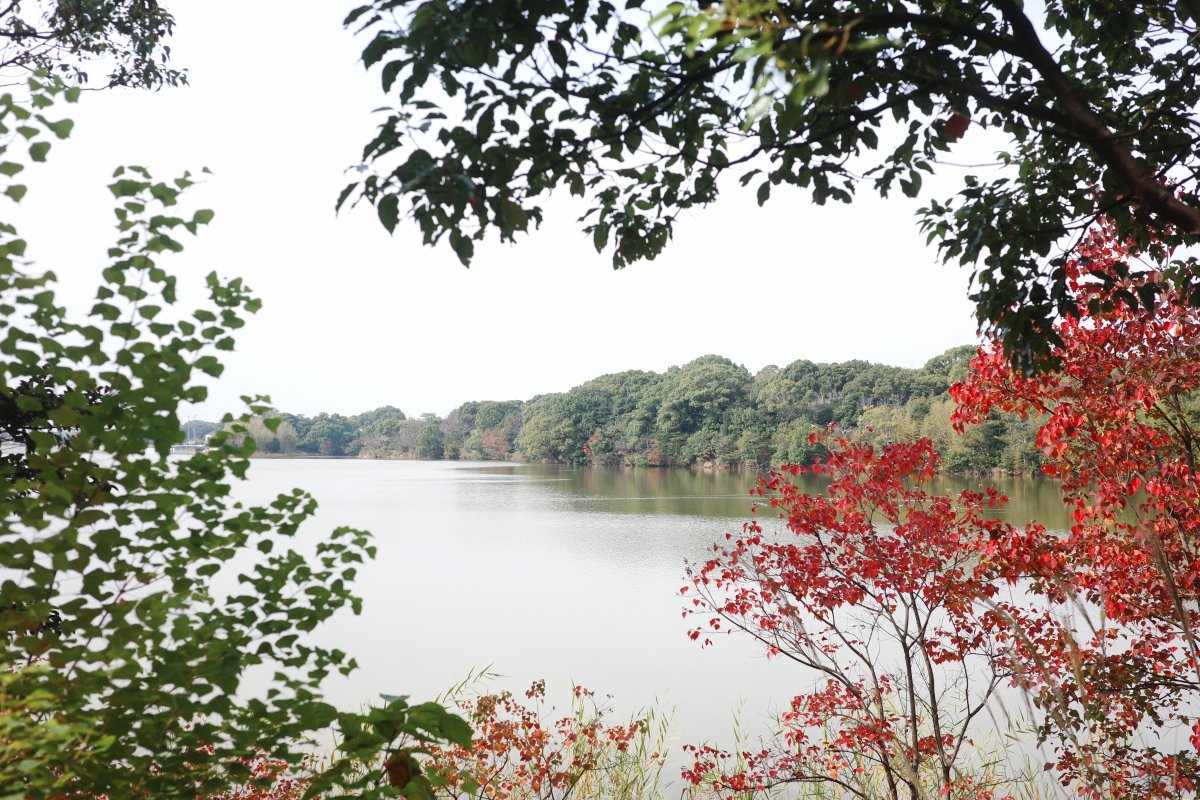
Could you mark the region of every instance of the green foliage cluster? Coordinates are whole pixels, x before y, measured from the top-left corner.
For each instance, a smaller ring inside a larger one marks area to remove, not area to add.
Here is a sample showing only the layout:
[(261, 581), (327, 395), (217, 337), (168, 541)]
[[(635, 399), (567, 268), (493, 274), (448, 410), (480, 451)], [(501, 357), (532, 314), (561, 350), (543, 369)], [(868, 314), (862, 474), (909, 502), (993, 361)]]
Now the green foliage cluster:
[[(280, 423), (274, 430), (267, 430), (260, 421), (252, 424), (249, 434), (256, 442), (258, 452), (272, 454), (302, 454), (332, 456), (354, 456), (434, 459), (457, 458), (502, 460), (511, 453), (521, 426), (521, 401), (484, 401), (464, 403), (444, 419), (429, 413), (410, 418), (395, 406), (385, 406), (353, 416), (322, 412), (313, 417), (284, 412), (272, 414)], [(205, 427), (212, 423), (196, 423)]]
[[(407, 454), (415, 449), (416, 439), (422, 426), (420, 420), (410, 420), (399, 408), (385, 406), (351, 417), (335, 414), (321, 413), (314, 417), (284, 413), (279, 416), (283, 425), (295, 432), (295, 451), (314, 455), (339, 456), (356, 455), (365, 448), (391, 449), (402, 443), (400, 452)], [(260, 448), (271, 452), (271, 446), (262, 447), (260, 441)]]
[(72, 84), (88, 83), (87, 61), (97, 61), (107, 73), (102, 85), (152, 89), (186, 83), (186, 73), (170, 66), (170, 46), (166, 43), (176, 24), (169, 11), (155, 0), (10, 0), (0, 12), (0, 39), (5, 43), (0, 55), (0, 74), (27, 73), (40, 70), (59, 75)]
[(963, 375), (974, 348), (958, 347), (917, 370), (855, 361), (827, 365), (800, 360), (781, 368), (769, 366), (752, 375), (744, 368), (720, 356), (705, 356), (661, 374), (634, 371), (603, 376), (564, 393), (535, 397), (522, 407), (523, 425), (513, 446), (526, 459), (578, 463), (665, 466), (710, 462), (757, 469), (781, 462), (807, 463), (818, 451), (809, 442), (809, 434), (833, 423), (863, 439), (882, 442), (924, 435), (937, 441), (947, 457), (947, 468), (957, 471), (978, 471), (998, 468), (1025, 471), (1035, 466), (1013, 456), (1014, 448), (1023, 452), (1026, 447), (1014, 420), (996, 419), (994, 435), (968, 450), (951, 429), (948, 387)]
[[(301, 416), (285, 415), (281, 417), (282, 422), (294, 430), (296, 438), (295, 449), (306, 453), (332, 456), (353, 455), (358, 451), (352, 447), (361, 429), (354, 421), (338, 414), (322, 414), (311, 420)], [(269, 450), (269, 446), (263, 448)]]
[[(489, 233), (509, 241), (539, 225), (555, 192), (565, 189), (587, 204), (582, 225), (617, 268), (661, 254), (682, 214), (711, 202), (734, 180), (755, 187), (760, 205), (780, 186), (799, 186), (817, 203), (852, 201), (858, 191), (926, 198), (918, 223), (946, 258), (974, 271), (979, 317), (1004, 331), (1007, 353), (1026, 366), (1051, 361), (1055, 318), (1075, 310), (1062, 266), (1097, 216), (1107, 215), (1121, 238), (1150, 245), (1151, 234), (1170, 246), (1200, 241), (1200, 99), (1197, 0), (1048, 0), (1044, 3), (869, 0), (733, 0), (648, 3), (641, 0), (370, 0), (351, 12), (345, 24), (366, 35), (362, 58), (395, 101), (363, 152), (363, 172), (338, 201), (370, 203), (389, 231), (408, 215), (430, 245), (446, 239), (465, 265)], [(1000, 148), (975, 170), (957, 170), (956, 144), (986, 127)], [(1198, 304), (1197, 263), (1191, 258), (1172, 267)], [(948, 173), (956, 185), (950, 197), (930, 196), (925, 176)], [(1154, 287), (1132, 302), (1154, 302)]]
[[(323, 413), (313, 418), (280, 413), (281, 431), (292, 431), (296, 450), (313, 454), (432, 459), (522, 460), (601, 465), (688, 466), (707, 462), (729, 467), (760, 469), (783, 461), (804, 463), (817, 453), (807, 437), (833, 422), (859, 439), (880, 443), (926, 437), (936, 442), (949, 472), (1001, 471), (1029, 475), (1038, 469), (1034, 422), (997, 416), (959, 436), (951, 426), (952, 401), (947, 387), (964, 377), (974, 348), (965, 346), (948, 350), (915, 370), (857, 361), (827, 364), (799, 360), (784, 367), (768, 366), (754, 375), (728, 359), (710, 354), (664, 372), (628, 371), (598, 377), (566, 392), (541, 395), (526, 401), (474, 401), (462, 404), (443, 419), (430, 414), (410, 419), (391, 405), (352, 417)], [(260, 451), (281, 452), (276, 440), (285, 434), (266, 433), (258, 442)]]
[[(235, 332), (260, 305), (241, 280), (207, 276), (208, 303), (187, 313), (178, 308), (175, 278), (157, 262), (214, 217), (208, 209), (183, 214), (177, 206), (192, 177), (157, 182), (142, 168), (122, 168), (112, 182), (118, 232), (89, 315), (79, 321), (56, 301), (54, 274), (31, 269), (26, 243), (11, 224), (0, 223), (0, 492), (0, 797), (33, 800), (107, 797), (111, 800), (211, 796), (249, 781), (248, 758), (256, 752), (297, 764), (305, 737), (333, 728), (340, 750), (311, 786), (365, 797), (396, 796), (397, 790), (379, 773), (363, 774), (354, 766), (393, 753), (401, 740), (470, 742), (470, 728), (436, 704), (412, 705), (398, 696), (365, 713), (343, 713), (321, 700), (320, 683), (331, 674), (348, 674), (356, 664), (344, 651), (313, 645), (307, 635), (341, 609), (358, 611), (361, 603), (350, 591), (357, 568), (375, 553), (367, 533), (345, 527), (303, 547), (294, 540), (299, 527), (316, 509), (312, 497), (297, 489), (259, 507), (231, 500), (232, 481), (245, 476), (253, 446), (246, 433), (268, 408), (263, 398), (247, 398), (249, 412), (224, 418), (207, 451), (186, 459), (169, 458), (171, 447), (183, 440), (179, 408), (207, 397), (201, 379), (221, 374), (220, 354), (233, 348)], [(19, 201), (27, 187), (13, 181), (28, 159), (44, 161), (53, 136), (66, 137), (71, 123), (48, 118), (55, 100), (79, 96), (57, 83), (32, 81), (28, 104), (0, 96), (0, 192)], [(429, 796), (429, 785), (414, 777), (409, 797)]]

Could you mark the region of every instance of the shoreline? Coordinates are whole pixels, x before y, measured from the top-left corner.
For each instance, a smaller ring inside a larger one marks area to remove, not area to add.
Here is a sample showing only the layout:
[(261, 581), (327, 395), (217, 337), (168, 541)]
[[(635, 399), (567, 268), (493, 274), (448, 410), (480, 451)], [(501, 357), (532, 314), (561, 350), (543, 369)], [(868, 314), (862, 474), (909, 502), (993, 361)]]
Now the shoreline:
[[(627, 471), (650, 470), (681, 470), (706, 473), (747, 473), (759, 475), (767, 474), (773, 467), (756, 467), (745, 465), (727, 465), (720, 462), (704, 462), (690, 465), (610, 464), (576, 464), (548, 461), (532, 461), (481, 459), (423, 459), (402, 455), (391, 456), (378, 454), (326, 455), (299, 452), (287, 453), (256, 453), (249, 457), (258, 460), (397, 461), (407, 461), (427, 463), (468, 463), (486, 465), (541, 465), (574, 468), (594, 468)], [(987, 471), (970, 471), (958, 472), (939, 470), (937, 475), (964, 478), (1014, 478), (1051, 479), (1040, 472), (1028, 473), (1011, 473), (995, 468)]]

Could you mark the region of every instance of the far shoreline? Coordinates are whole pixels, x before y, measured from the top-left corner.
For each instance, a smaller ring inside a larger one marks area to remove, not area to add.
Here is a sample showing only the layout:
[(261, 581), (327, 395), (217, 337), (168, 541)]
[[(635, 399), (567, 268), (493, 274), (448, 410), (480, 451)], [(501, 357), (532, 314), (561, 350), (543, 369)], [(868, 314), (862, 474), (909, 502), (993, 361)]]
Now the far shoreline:
[[(256, 453), (252, 454), (251, 459), (274, 460), (382, 461), (402, 461), (432, 464), (443, 463), (458, 463), (484, 465), (507, 465), (516, 466), (539, 465), (569, 468), (609, 469), (626, 471), (649, 470), (682, 470), (692, 472), (715, 473), (725, 472), (764, 475), (780, 465), (761, 467), (742, 464), (723, 464), (719, 462), (704, 462), (689, 465), (683, 464), (654, 465), (648, 464), (574, 464), (565, 462), (480, 459), (424, 459), (403, 455), (392, 456), (380, 455), (327, 455), (299, 452), (287, 453)], [(964, 478), (1024, 478), (1034, 480), (1055, 480), (1043, 474), (1010, 473), (998, 468), (986, 471), (955, 471), (939, 470), (937, 475)]]

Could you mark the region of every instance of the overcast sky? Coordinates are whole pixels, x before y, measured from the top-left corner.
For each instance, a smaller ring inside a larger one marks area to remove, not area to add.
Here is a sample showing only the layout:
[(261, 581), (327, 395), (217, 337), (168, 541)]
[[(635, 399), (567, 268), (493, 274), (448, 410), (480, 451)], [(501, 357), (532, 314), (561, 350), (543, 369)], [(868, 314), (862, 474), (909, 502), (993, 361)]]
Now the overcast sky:
[(579, 208), (563, 197), (540, 230), (513, 245), (485, 244), (470, 271), (461, 267), (447, 246), (425, 249), (411, 226), (389, 237), (368, 207), (334, 216), (332, 204), (376, 123), (372, 111), (386, 100), (357, 60), (362, 45), (339, 25), (352, 2), (172, 2), (178, 25), (172, 45), (174, 63), (189, 70), (190, 87), (152, 92), (91, 92), (69, 113), (78, 123), (70, 140), (54, 146), (49, 163), (34, 169), (19, 223), (38, 265), (56, 270), (67, 303), (86, 309), (112, 235), (111, 197), (104, 188), (117, 164), (144, 164), (160, 179), (207, 165), (215, 173), (190, 195), (189, 205), (216, 209), (216, 221), (181, 254), (162, 263), (186, 278), (182, 304), (201, 299), (188, 282), (214, 269), (224, 276), (243, 276), (265, 304), (244, 330), (206, 404), (192, 411), (201, 419), (239, 408), (238, 395), (266, 392), (280, 409), (309, 414), (324, 410), (349, 414), (390, 403), (413, 415), (427, 411), (443, 414), (467, 399), (526, 399), (538, 393), (564, 390), (603, 373), (635, 368), (660, 371), (709, 352), (726, 356), (752, 370), (801, 358), (830, 362), (855, 358), (911, 367), (976, 336), (965, 271), (941, 264), (916, 229), (913, 201), (863, 196), (851, 206), (813, 207), (801, 193), (776, 190), (768, 206), (758, 209), (751, 191), (726, 193), (717, 204), (689, 214), (663, 258), (615, 272), (575, 223)]

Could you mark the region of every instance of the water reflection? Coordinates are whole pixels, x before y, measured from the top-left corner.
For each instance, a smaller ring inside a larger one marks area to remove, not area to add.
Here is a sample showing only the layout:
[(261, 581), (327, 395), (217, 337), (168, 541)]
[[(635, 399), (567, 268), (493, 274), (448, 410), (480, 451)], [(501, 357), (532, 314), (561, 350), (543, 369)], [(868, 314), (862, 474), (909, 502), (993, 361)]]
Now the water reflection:
[[(562, 502), (589, 513), (664, 514), (718, 518), (742, 519), (750, 517), (753, 498), (748, 494), (755, 484), (755, 475), (743, 472), (712, 472), (675, 469), (568, 467), (549, 465), (514, 465), (503, 467), (467, 467), (472, 471), (488, 473), (499, 471), (518, 474), (547, 491), (564, 495)], [(1016, 525), (1035, 520), (1052, 530), (1069, 526), (1057, 482), (1043, 478), (1027, 478), (938, 476), (926, 488), (932, 494), (957, 494), (965, 490), (979, 491), (990, 485), (1009, 498), (1010, 502), (996, 514)], [(794, 480), (804, 489), (813, 493), (823, 491), (828, 481), (804, 476)]]

